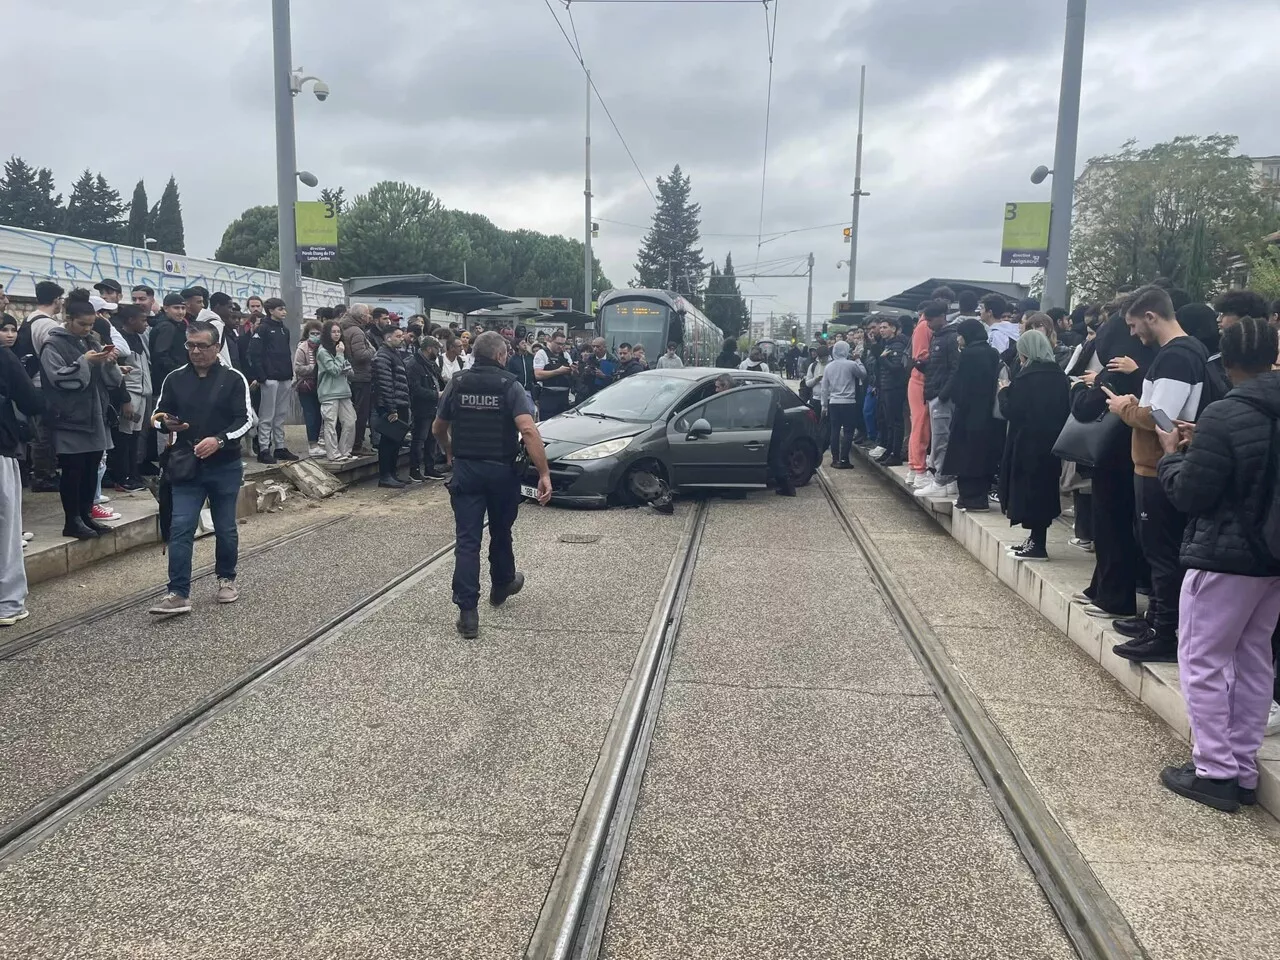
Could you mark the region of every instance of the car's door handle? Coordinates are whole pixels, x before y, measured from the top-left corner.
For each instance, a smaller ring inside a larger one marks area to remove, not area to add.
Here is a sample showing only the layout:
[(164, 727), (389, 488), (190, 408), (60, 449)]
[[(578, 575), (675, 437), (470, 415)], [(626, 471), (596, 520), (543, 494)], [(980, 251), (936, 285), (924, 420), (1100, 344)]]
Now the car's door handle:
[(744, 444), (746, 450), (755, 452), (764, 448), (764, 444), (759, 441), (751, 441)]

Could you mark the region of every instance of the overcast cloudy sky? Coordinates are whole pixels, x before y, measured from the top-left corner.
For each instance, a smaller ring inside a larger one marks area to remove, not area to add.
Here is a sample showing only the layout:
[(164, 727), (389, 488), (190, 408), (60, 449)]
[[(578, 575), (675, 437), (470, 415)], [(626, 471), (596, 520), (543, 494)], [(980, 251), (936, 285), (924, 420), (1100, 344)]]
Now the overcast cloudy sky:
[[(1048, 199), (1048, 185), (1033, 187), (1026, 176), (1039, 163), (1051, 164), (1066, 0), (779, 0), (773, 118), (764, 221), (766, 234), (846, 220), (852, 187), (858, 64), (868, 65), (864, 201), (858, 294), (884, 297), (931, 276), (1007, 279), (1008, 271), (981, 262), (998, 257), (1003, 202)], [(383, 178), (406, 179), (435, 191), (447, 205), (482, 212), (504, 227), (582, 235), (582, 75), (543, 0), (292, 0), (294, 61), (332, 86), (329, 102), (297, 98), (299, 164), (352, 196)], [(85, 166), (101, 171), (126, 195), (145, 176), (154, 203), (171, 171), (180, 179), (189, 253), (211, 256), (227, 223), (247, 206), (275, 201), (269, 0), (8, 0), (5, 35), (10, 63), (0, 82), (4, 151), (53, 168), (62, 188)], [(650, 181), (679, 163), (692, 176), (709, 258), (733, 252), (741, 273), (755, 260), (767, 64), (765, 20), (761, 3), (624, 3), (575, 0), (573, 18), (596, 83)], [(1144, 144), (1186, 133), (1234, 132), (1249, 155), (1280, 154), (1274, 92), (1280, 88), (1280, 5), (1271, 0), (1097, 0), (1090, 5), (1079, 164), (1134, 137)], [(653, 208), (649, 194), (597, 108), (593, 181), (598, 218), (644, 226)], [(763, 247), (763, 257), (817, 254), (815, 312), (820, 317), (845, 290), (840, 227), (785, 236)], [(605, 222), (596, 249), (611, 280), (626, 284), (643, 230)], [(763, 280), (745, 287), (758, 310), (804, 310), (804, 280)], [(34, 69), (30, 53), (38, 39), (47, 46), (44, 66)]]

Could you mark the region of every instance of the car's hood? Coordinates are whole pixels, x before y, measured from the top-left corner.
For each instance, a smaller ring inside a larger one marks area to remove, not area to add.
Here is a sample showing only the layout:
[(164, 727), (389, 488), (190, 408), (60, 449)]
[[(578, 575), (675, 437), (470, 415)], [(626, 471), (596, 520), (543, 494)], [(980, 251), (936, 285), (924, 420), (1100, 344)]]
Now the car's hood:
[(549, 460), (581, 448), (617, 438), (635, 436), (648, 429), (648, 424), (611, 420), (571, 413), (566, 413), (538, 424), (539, 431), (548, 449)]

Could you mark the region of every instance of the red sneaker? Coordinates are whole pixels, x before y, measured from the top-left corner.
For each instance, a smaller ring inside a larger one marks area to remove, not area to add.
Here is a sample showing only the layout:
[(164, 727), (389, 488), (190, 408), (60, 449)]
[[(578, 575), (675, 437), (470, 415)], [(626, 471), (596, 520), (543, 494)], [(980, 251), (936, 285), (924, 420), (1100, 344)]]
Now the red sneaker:
[(91, 512), (91, 517), (97, 521), (108, 521), (120, 519), (122, 517), (110, 508), (100, 505), (93, 505)]

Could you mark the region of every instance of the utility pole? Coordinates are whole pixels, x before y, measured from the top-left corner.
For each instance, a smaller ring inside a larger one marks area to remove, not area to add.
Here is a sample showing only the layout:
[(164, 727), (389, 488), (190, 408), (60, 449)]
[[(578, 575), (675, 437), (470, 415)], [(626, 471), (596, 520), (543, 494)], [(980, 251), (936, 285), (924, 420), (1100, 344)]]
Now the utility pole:
[(278, 240), (280, 255), (280, 273), (281, 295), (288, 309), (288, 320), (297, 330), (302, 326), (303, 313), (301, 266), (297, 261), (295, 207), (297, 196), (296, 176), (297, 172), (292, 77), (290, 0), (272, 0), (272, 10), (278, 213)]
[(1045, 274), (1042, 308), (1067, 307), (1067, 278), (1081, 94), (1086, 12), (1086, 0), (1067, 0), (1067, 16), (1053, 175), (1049, 253)]
[(806, 318), (806, 344), (812, 340), (813, 332), (813, 278), (815, 262), (815, 256), (811, 252), (808, 259), (808, 284)]
[(848, 290), (848, 300), (855, 300), (856, 271), (860, 207), (860, 199), (864, 195), (861, 184), (862, 174), (863, 132), (865, 101), (865, 86), (866, 68), (864, 64), (860, 71), (860, 79), (858, 125), (856, 148), (855, 180), (853, 198), (853, 208), (851, 225)]
[(584, 297), (582, 309), (582, 313), (592, 313), (593, 271), (592, 230), (591, 144), (591, 96), (592, 92), (590, 71), (586, 71), (587, 88), (586, 93), (585, 179), (585, 224), (584, 247), (585, 251), (584, 266)]

